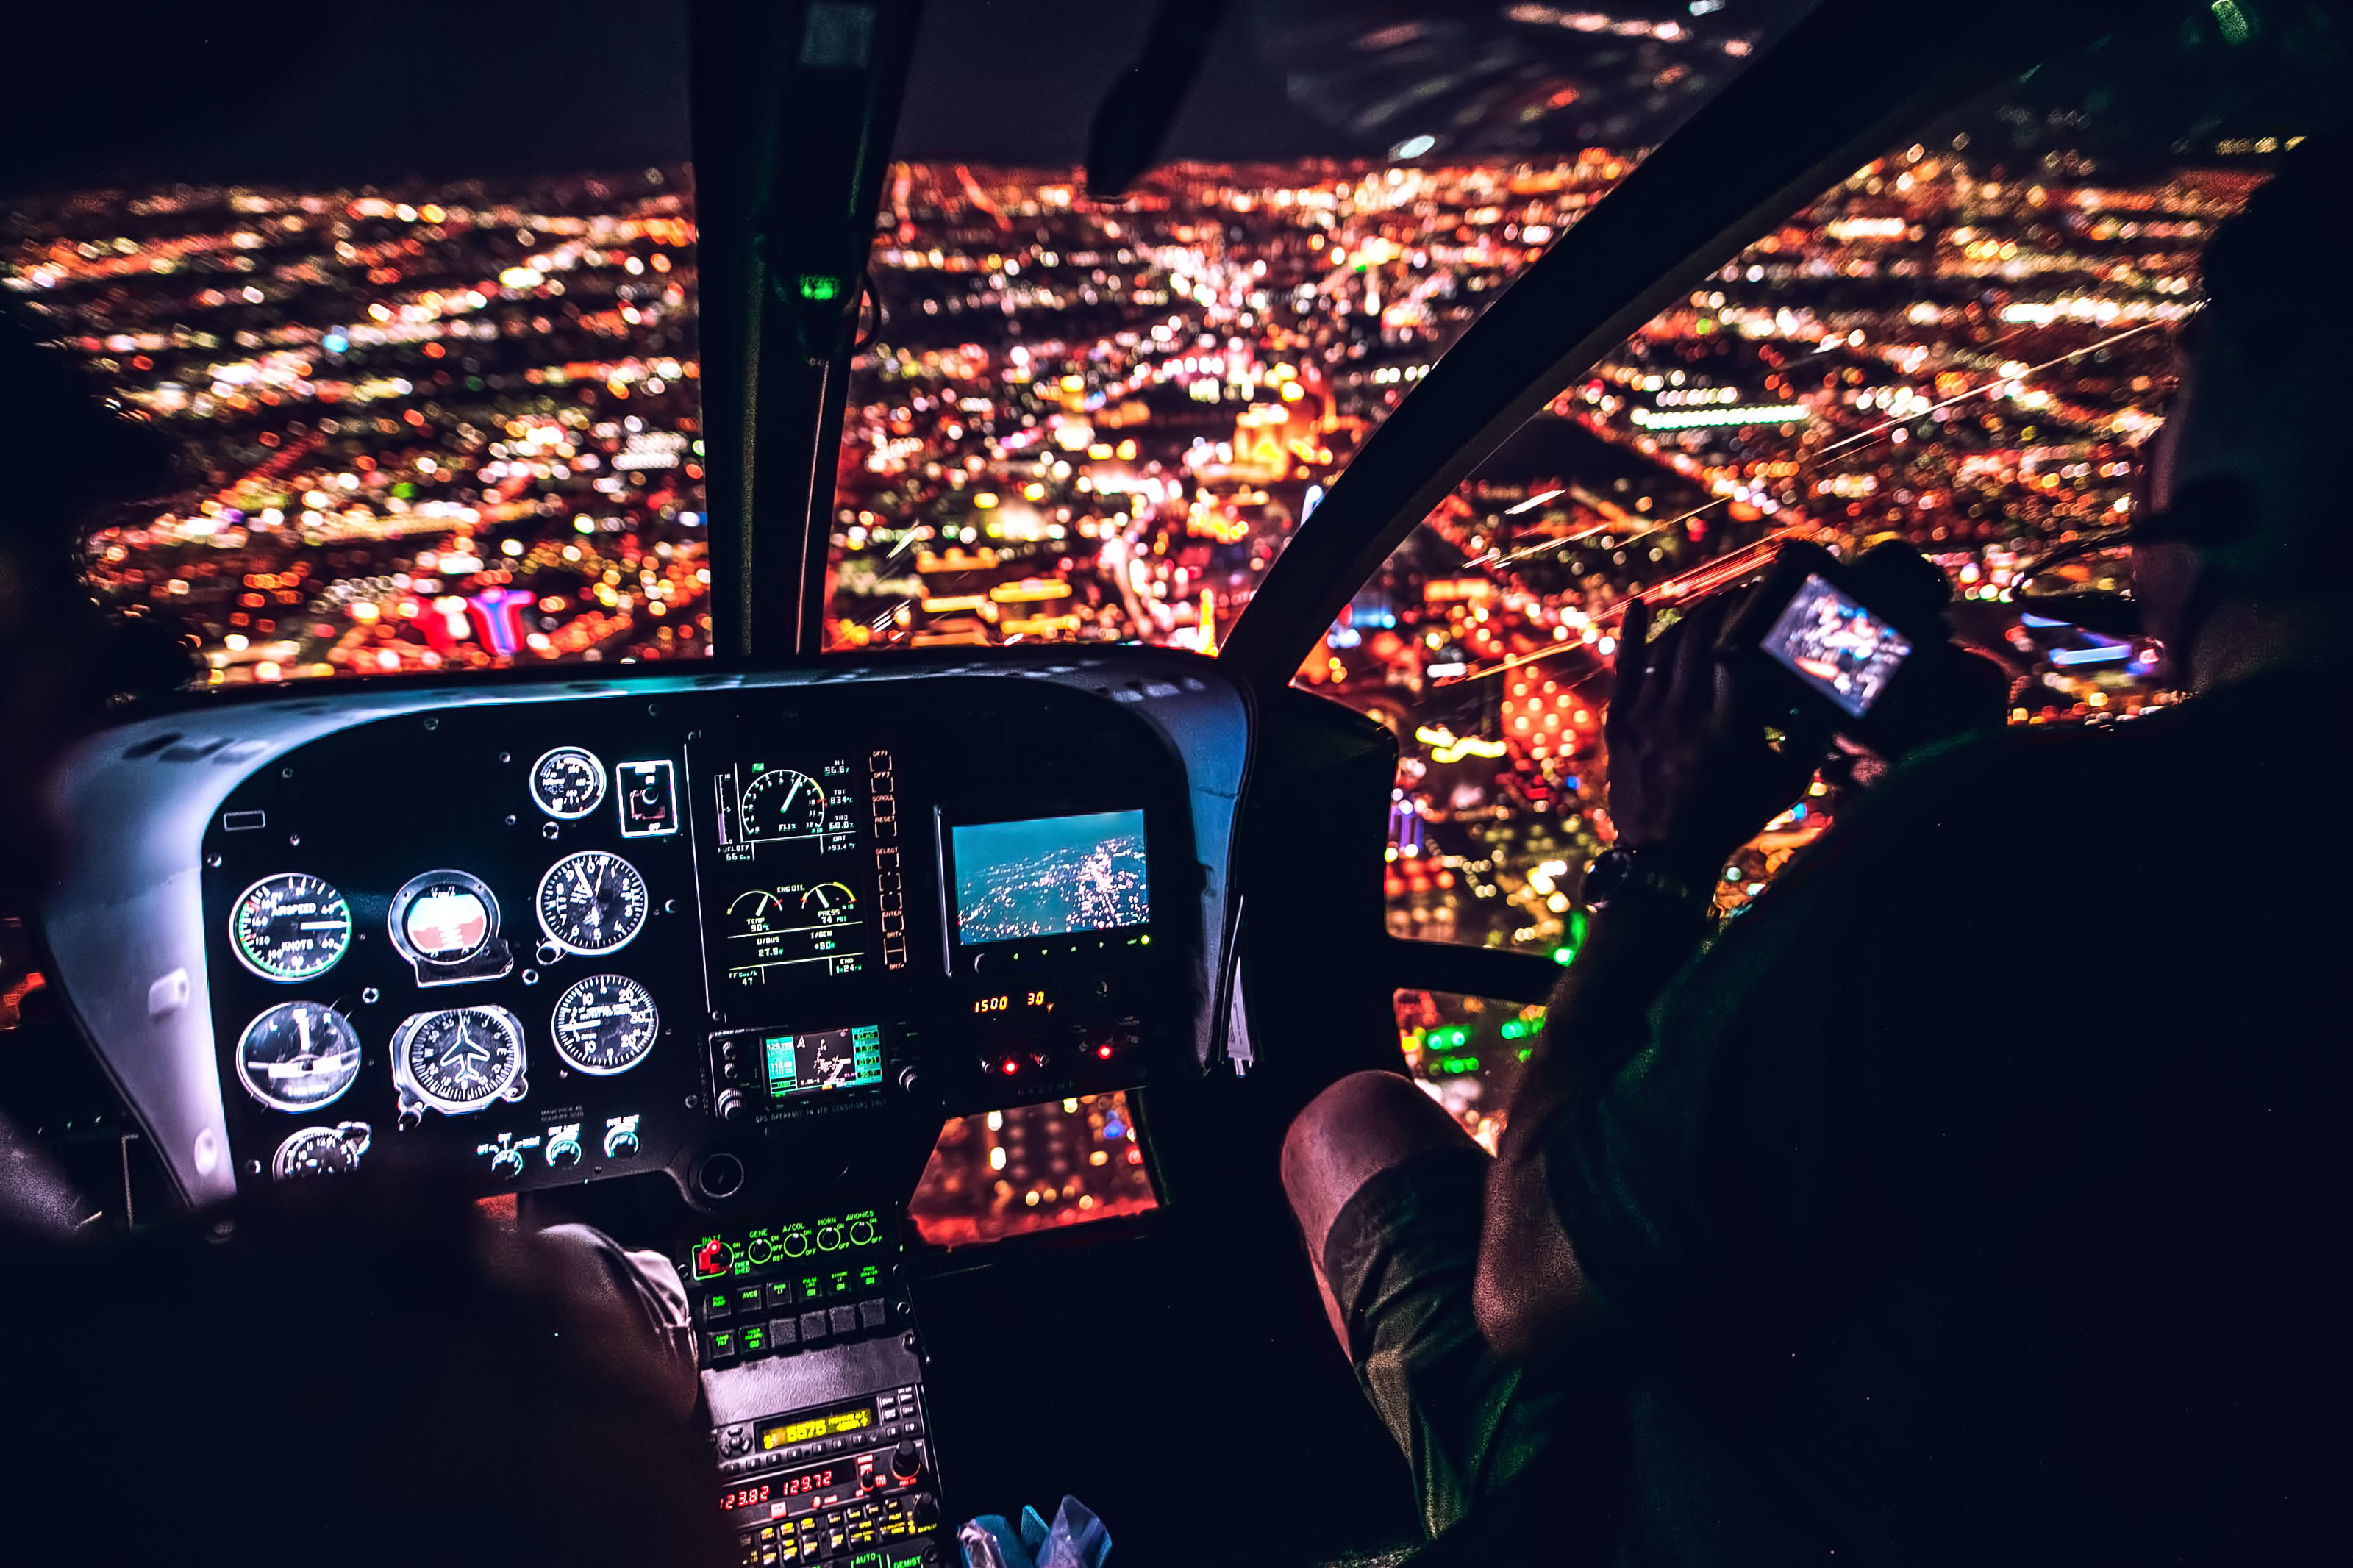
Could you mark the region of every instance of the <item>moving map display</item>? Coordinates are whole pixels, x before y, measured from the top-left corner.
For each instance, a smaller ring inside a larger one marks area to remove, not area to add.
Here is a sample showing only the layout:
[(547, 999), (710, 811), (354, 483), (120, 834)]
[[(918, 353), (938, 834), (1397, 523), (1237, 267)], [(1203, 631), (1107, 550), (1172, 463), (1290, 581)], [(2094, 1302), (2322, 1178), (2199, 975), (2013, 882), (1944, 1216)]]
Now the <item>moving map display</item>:
[(954, 826), (952, 830), (957, 939), (967, 945), (1134, 927), (1149, 921), (1144, 812), (1130, 810)]

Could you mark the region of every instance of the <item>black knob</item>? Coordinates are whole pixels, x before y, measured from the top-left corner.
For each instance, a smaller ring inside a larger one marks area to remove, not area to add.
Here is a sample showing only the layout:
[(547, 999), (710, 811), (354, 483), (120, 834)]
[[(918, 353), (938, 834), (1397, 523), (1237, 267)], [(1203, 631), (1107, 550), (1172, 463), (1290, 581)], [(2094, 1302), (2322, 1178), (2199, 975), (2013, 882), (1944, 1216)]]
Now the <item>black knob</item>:
[(746, 1113), (747, 1105), (744, 1096), (737, 1091), (730, 1089), (723, 1091), (718, 1097), (716, 1103), (717, 1113), (723, 1121), (740, 1121)]
[(931, 1528), (939, 1522), (939, 1513), (937, 1504), (927, 1493), (917, 1497), (911, 1505), (911, 1524), (915, 1530), (920, 1531)]
[(923, 1469), (923, 1456), (917, 1445), (911, 1440), (902, 1440), (895, 1446), (891, 1457), (891, 1469), (893, 1476), (902, 1481), (911, 1481), (919, 1476)]
[(563, 1168), (576, 1165), (581, 1158), (581, 1151), (577, 1143), (565, 1142), (553, 1145), (548, 1151), (547, 1159), (551, 1167)]
[(920, 1096), (923, 1088), (923, 1079), (919, 1068), (913, 1064), (902, 1068), (897, 1076), (897, 1084), (902, 1092), (911, 1096)]
[(513, 1180), (520, 1176), (524, 1167), (524, 1160), (521, 1152), (511, 1148), (502, 1148), (491, 1157), (491, 1170), (501, 1180)]

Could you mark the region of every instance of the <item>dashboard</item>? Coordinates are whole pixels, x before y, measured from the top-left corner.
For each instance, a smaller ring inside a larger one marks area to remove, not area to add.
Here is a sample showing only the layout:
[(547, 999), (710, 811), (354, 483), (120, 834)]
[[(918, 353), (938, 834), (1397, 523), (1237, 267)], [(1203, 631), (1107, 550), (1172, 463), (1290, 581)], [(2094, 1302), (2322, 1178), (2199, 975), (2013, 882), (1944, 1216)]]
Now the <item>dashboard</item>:
[(44, 910), (44, 933), (67, 998), (190, 1201), (370, 1164), (454, 1170), (482, 1194), (664, 1171), (698, 1207), (841, 1168), (863, 1149), (927, 1150), (944, 1116), (1128, 1087), (1248, 1054), (1227, 1005), (1230, 842), (1248, 739), (1248, 705), (1208, 659), (1124, 648), (1096, 657), (873, 664), (760, 674), (653, 674), (285, 691), (143, 718), (100, 734), (77, 756), (67, 784), (75, 868)]

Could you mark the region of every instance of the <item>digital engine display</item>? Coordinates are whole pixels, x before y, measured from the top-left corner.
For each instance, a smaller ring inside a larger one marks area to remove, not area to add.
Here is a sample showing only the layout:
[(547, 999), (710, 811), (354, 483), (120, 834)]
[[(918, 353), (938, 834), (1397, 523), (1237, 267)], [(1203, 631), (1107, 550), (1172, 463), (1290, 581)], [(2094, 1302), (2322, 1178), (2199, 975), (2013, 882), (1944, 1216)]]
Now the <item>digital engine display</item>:
[(1135, 927), (1149, 921), (1145, 815), (1140, 809), (1057, 817), (956, 826), (951, 830), (958, 940), (967, 945)]
[(821, 1437), (842, 1435), (870, 1428), (875, 1424), (875, 1413), (871, 1400), (850, 1407), (822, 1411), (785, 1420), (762, 1424), (759, 1429), (759, 1446), (764, 1452)]
[(762, 1036), (759, 1047), (769, 1093), (776, 1098), (879, 1085), (884, 1078), (881, 1031), (878, 1026), (860, 1026), (828, 1030), (772, 1033)]
[(1809, 574), (1762, 639), (1762, 651), (1792, 671), (1852, 717), (1866, 715), (1914, 648), (1911, 642), (1886, 622), (1820, 576)]

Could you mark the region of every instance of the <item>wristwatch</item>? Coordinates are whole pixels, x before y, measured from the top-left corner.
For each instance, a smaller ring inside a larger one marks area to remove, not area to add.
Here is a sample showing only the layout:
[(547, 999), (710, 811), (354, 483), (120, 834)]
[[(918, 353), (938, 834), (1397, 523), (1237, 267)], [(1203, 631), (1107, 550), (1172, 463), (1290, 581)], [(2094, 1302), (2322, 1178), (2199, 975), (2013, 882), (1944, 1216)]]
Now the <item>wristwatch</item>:
[(1603, 850), (1588, 867), (1583, 885), (1585, 901), (1597, 910), (1630, 897), (1649, 897), (1700, 911), (1712, 901), (1709, 889), (1697, 888), (1661, 864), (1658, 852), (1614, 845)]

